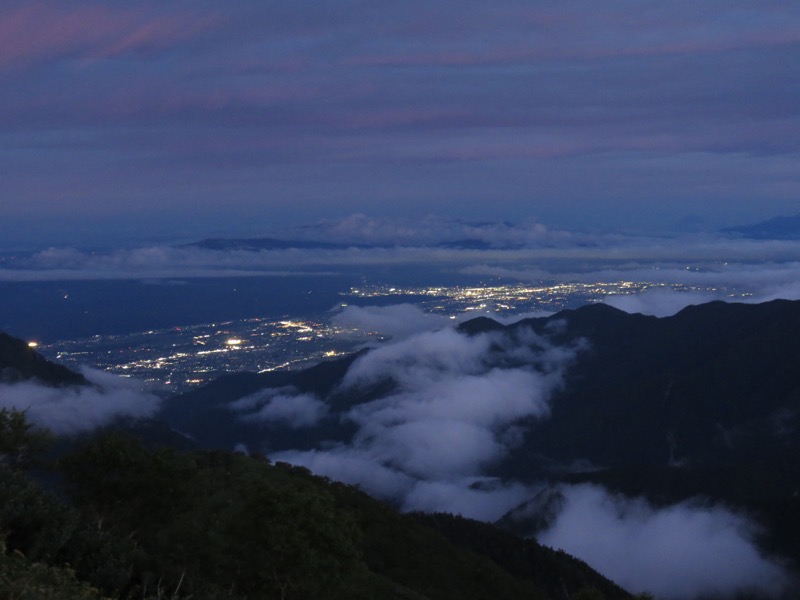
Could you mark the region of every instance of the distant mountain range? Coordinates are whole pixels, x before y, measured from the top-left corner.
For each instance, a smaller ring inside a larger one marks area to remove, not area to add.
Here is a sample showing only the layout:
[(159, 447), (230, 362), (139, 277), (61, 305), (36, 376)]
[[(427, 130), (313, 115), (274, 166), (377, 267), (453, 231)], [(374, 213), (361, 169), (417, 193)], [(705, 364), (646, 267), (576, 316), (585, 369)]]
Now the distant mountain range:
[(792, 240), (800, 239), (800, 214), (792, 216), (780, 216), (765, 221), (750, 225), (731, 227), (721, 230), (727, 234), (753, 239), (769, 239)]
[[(182, 245), (183, 248), (195, 248), (218, 251), (247, 251), (252, 252), (295, 249), (308, 250), (345, 250), (351, 248), (363, 249), (376, 248), (392, 248), (400, 246), (416, 246), (447, 249), (480, 250), (495, 249), (518, 249), (524, 247), (525, 243), (518, 241), (510, 241), (496, 235), (490, 239), (483, 239), (480, 234), (475, 237), (460, 237), (456, 235), (451, 238), (437, 241), (427, 240), (382, 241), (330, 242), (311, 239), (283, 239), (272, 237), (244, 238), (209, 238), (200, 241)], [(779, 216), (758, 223), (724, 228), (720, 232), (726, 235), (750, 239), (764, 239), (795, 240), (800, 239), (800, 214), (791, 216)], [(678, 231), (689, 232), (712, 231), (714, 227), (698, 216), (688, 216), (674, 225)]]
[[(248, 251), (255, 252), (267, 250), (306, 249), (327, 250), (344, 250), (350, 248), (358, 248), (362, 249), (395, 247), (395, 244), (378, 243), (374, 244), (358, 243), (338, 243), (307, 240), (288, 240), (267, 237), (242, 239), (232, 238), (211, 238), (180, 246), (186, 248), (196, 248), (220, 251)], [(462, 239), (436, 243), (431, 247), (442, 248), (473, 249), (487, 249), (494, 246), (485, 241), (477, 239)]]
[(249, 238), (245, 239), (229, 238), (211, 238), (183, 245), (184, 248), (196, 248), (221, 251), (251, 251), (297, 249), (345, 249), (352, 246), (343, 244), (298, 240), (284, 240), (272, 238)]

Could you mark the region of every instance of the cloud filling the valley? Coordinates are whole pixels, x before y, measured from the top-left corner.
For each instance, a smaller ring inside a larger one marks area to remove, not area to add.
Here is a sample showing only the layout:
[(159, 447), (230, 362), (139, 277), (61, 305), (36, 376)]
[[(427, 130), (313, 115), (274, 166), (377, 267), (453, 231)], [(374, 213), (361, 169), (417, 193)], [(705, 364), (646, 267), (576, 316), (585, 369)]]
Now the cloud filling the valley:
[(700, 304), (718, 299), (720, 295), (708, 292), (684, 291), (676, 291), (668, 287), (651, 288), (637, 294), (619, 294), (609, 295), (604, 298), (604, 303), (629, 313), (637, 313), (659, 317), (672, 316), (687, 306)]
[(83, 386), (51, 387), (31, 381), (0, 385), (0, 407), (24, 411), (28, 420), (35, 425), (45, 428), (58, 435), (72, 435), (89, 431), (112, 423), (121, 418), (145, 418), (153, 416), (159, 408), (161, 401), (157, 396), (142, 390), (139, 382), (116, 376), (98, 370), (83, 368), (82, 372), (92, 385)]
[(229, 403), (230, 410), (238, 413), (243, 421), (280, 424), (293, 428), (311, 427), (317, 424), (328, 415), (328, 408), (325, 403), (311, 394), (300, 393), (292, 387), (277, 388), (267, 388)]
[(668, 600), (689, 600), (701, 597), (731, 597), (748, 591), (776, 597), (790, 582), (783, 566), (761, 555), (753, 541), (757, 531), (748, 519), (723, 507), (688, 501), (658, 509), (642, 499), (613, 495), (598, 486), (585, 484), (562, 487), (565, 500), (562, 511), (549, 529), (536, 536), (540, 543), (563, 550), (583, 560), (630, 591), (637, 593), (646, 591)]
[(446, 326), (450, 321), (449, 317), (426, 312), (418, 306), (413, 304), (403, 303), (383, 307), (375, 306), (362, 306), (348, 305), (332, 316), (331, 321), (336, 326), (347, 329), (354, 329), (367, 333), (374, 333), (394, 338), (406, 337), (412, 334), (428, 331), (438, 326)]
[[(368, 400), (349, 409), (342, 418), (358, 427), (351, 441), (304, 451), (287, 450), (270, 457), (304, 466), (316, 473), (359, 486), (369, 493), (393, 501), (406, 511), (449, 512), (491, 522), (535, 497), (543, 485), (491, 477), (491, 470), (519, 444), (525, 421), (548, 418), (553, 394), (561, 385), (565, 372), (580, 356), (586, 342), (565, 349), (525, 328), (469, 336), (449, 327), (388, 342), (357, 359), (346, 373), (340, 391), (352, 395), (366, 394)], [(618, 497), (595, 485), (564, 486), (565, 503), (549, 529), (537, 536), (541, 543), (568, 551), (632, 591), (648, 591), (671, 600), (690, 600), (708, 593), (728, 597), (745, 590), (779, 594), (790, 579), (782, 565), (762, 556), (753, 541), (756, 529), (746, 517), (721, 507), (690, 501), (657, 509), (642, 499)], [(674, 308), (670, 301), (660, 300), (662, 307)]]
[(501, 482), (486, 477), (487, 469), (502, 459), (519, 441), (521, 420), (545, 418), (549, 413), (549, 399), (581, 348), (558, 348), (529, 330), (519, 330), (512, 334), (488, 333), (470, 336), (449, 327), (434, 331), (415, 334), (377, 348), (356, 360), (345, 375), (340, 392), (360, 394), (388, 384), (392, 390), (376, 399), (351, 407), (342, 418), (358, 427), (352, 441), (324, 450), (279, 452), (273, 458), (301, 464), (321, 474), (364, 486), (372, 493), (398, 501), (406, 510), (455, 510), (466, 515), (493, 521), (525, 498), (529, 491), (523, 485)]

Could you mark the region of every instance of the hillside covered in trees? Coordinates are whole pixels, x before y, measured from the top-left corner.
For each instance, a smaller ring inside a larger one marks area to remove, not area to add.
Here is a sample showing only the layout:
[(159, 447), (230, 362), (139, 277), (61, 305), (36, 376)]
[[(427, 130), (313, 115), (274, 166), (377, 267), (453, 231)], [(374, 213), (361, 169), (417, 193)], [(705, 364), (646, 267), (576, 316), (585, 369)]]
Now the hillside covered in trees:
[(490, 598), (630, 598), (626, 592), (575, 559), (482, 524), (449, 515), (402, 514), (353, 487), (313, 476), (307, 470), (223, 451), (182, 452), (167, 448), (149, 449), (127, 434), (110, 430), (82, 440), (54, 462), (42, 463), (34, 449), (42, 449), (47, 436), (29, 426), (21, 413), (4, 410), (0, 412), (1, 467), (0, 474), (0, 525), (3, 552), (0, 556), (0, 597), (21, 599), (188, 598), (199, 600), (222, 598), (392, 598), (403, 599)]

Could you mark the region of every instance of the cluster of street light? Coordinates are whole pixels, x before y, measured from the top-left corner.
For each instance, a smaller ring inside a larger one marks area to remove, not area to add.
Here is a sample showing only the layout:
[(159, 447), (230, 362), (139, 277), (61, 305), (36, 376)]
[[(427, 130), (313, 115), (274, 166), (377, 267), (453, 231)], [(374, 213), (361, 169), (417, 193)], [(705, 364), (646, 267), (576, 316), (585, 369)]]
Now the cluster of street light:
[[(90, 338), (61, 341), (36, 348), (48, 356), (71, 366), (86, 365), (115, 373), (139, 378), (170, 391), (182, 391), (208, 382), (224, 373), (246, 371), (260, 372), (297, 368), (354, 351), (360, 346), (381, 339), (375, 332), (347, 329), (335, 324), (332, 313), (307, 317), (255, 318), (178, 327), (121, 335), (94, 336)], [(655, 286), (686, 289), (682, 286), (629, 281), (611, 283), (555, 283), (551, 285), (508, 284), (501, 285), (408, 287), (392, 286), (366, 286), (342, 292), (342, 306), (352, 303), (367, 305), (372, 300), (396, 297), (399, 302), (412, 302), (425, 311), (455, 317), (465, 314), (496, 314), (504, 317), (541, 311), (552, 312), (602, 300), (609, 295), (638, 293)]]

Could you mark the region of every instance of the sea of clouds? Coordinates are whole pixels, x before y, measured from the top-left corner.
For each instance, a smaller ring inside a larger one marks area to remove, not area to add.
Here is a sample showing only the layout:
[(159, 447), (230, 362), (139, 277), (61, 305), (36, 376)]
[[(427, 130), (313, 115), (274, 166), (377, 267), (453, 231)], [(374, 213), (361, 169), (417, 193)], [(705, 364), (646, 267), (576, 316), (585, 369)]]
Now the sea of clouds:
[(796, 281), (800, 263), (800, 241), (741, 239), (715, 233), (660, 236), (581, 233), (550, 229), (535, 221), (521, 224), (470, 222), (434, 217), (411, 221), (374, 218), (360, 215), (279, 231), (265, 231), (264, 237), (339, 245), (335, 247), (271, 249), (256, 251), (239, 249), (213, 250), (193, 245), (151, 245), (130, 248), (94, 250), (55, 246), (24, 254), (14, 253), (0, 257), (0, 282), (52, 280), (191, 278), (196, 277), (255, 276), (304, 273), (324, 274), (348, 267), (438, 266), (467, 274), (494, 276), (529, 282), (556, 278), (561, 281), (609, 281), (632, 280), (701, 285), (758, 286), (762, 294), (779, 293), (783, 287)]

